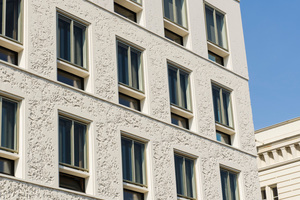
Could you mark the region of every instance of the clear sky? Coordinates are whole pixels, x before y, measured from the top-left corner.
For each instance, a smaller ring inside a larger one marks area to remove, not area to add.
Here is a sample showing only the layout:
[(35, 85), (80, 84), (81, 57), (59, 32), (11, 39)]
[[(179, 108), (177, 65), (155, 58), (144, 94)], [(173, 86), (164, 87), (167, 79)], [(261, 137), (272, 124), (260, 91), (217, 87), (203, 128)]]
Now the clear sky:
[(247, 57), (250, 80), (249, 82), (253, 116), (255, 130), (268, 126), (300, 116), (300, 0), (241, 0), (241, 8)]

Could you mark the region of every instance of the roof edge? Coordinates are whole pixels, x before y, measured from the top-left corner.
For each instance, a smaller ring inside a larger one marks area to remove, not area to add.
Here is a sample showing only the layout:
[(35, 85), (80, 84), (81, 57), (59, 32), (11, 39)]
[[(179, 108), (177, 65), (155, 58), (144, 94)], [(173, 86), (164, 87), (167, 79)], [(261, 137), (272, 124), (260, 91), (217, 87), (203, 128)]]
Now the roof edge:
[(285, 121), (269, 126), (259, 129), (255, 131), (255, 134), (265, 131), (275, 128), (288, 124), (293, 122), (298, 121), (300, 120), (300, 117), (298, 117)]

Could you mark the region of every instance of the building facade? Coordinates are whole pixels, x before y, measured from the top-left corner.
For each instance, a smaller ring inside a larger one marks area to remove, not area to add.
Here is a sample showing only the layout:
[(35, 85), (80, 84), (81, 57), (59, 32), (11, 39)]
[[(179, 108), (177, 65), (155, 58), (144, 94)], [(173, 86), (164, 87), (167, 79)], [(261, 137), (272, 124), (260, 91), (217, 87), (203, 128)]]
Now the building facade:
[(260, 198), (256, 160), (256, 152), (248, 83), (248, 74), (239, 1), (235, 0), (150, 0), (54, 0), (50, 1), (30, 0), (0, 0), (1, 17), (0, 56), (0, 111), (1, 115), (0, 180), (0, 199), (67, 199), (144, 200), (161, 199), (254, 200)]
[(290, 120), (261, 129), (256, 131), (255, 137), (256, 139), (258, 154), (258, 164), (260, 184), (261, 186), (262, 199), (269, 200), (298, 200), (300, 197), (300, 129), (300, 118), (297, 118)]

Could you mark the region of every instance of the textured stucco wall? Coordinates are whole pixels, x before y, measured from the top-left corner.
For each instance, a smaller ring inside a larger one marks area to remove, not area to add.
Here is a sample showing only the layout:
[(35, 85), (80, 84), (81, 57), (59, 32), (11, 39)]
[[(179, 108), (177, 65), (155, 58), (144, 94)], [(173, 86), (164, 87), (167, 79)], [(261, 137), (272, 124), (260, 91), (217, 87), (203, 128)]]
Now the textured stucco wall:
[[(31, 182), (31, 184), (0, 177), (1, 198), (8, 199), (20, 196), (18, 188), (22, 187), (24, 192), (31, 199), (43, 198), (54, 199), (59, 197), (63, 199), (74, 198), (67, 193), (41, 187), (35, 184), (43, 184), (53, 188), (58, 188), (58, 114), (60, 110), (91, 120), (89, 132), (91, 150), (89, 154), (91, 169), (89, 182), (93, 183), (89, 188), (89, 193), (106, 200), (122, 199), (122, 179), (120, 139), (122, 130), (149, 140), (148, 149), (150, 153), (147, 159), (151, 185), (149, 193), (153, 199), (176, 199), (176, 190), (174, 166), (174, 149), (193, 154), (197, 159), (197, 171), (198, 199), (221, 200), (221, 187), (219, 165), (225, 165), (241, 171), (239, 179), (240, 185), (241, 199), (260, 199), (256, 162), (254, 137), (247, 75), (247, 67), (245, 59), (236, 62), (233, 72), (219, 66), (197, 55), (128, 21), (86, 1), (74, 0), (56, 0), (50, 1), (26, 0), (25, 13), (26, 30), (24, 34), (25, 46), (22, 65), (15, 67), (0, 62), (0, 93), (4, 91), (24, 98), (21, 105), (20, 123), (24, 124), (24, 129), (20, 130), (21, 139), (20, 160), (21, 170), (19, 178)], [(56, 12), (58, 8), (89, 22), (89, 70), (90, 74), (87, 92), (74, 89), (56, 81)], [(116, 58), (116, 37), (122, 38), (144, 49), (143, 53), (147, 113), (139, 113), (118, 105), (118, 88)], [(170, 124), (170, 114), (167, 69), (167, 59), (191, 70), (191, 82), (194, 123), (192, 132), (184, 130)], [(235, 138), (236, 142), (235, 149), (215, 141), (215, 133), (211, 86), (213, 81), (232, 89), (233, 109), (236, 134)], [(154, 23), (150, 23), (150, 30), (164, 33)], [(108, 9), (112, 8), (107, 1), (101, 3)], [(148, 15), (153, 15), (154, 10), (149, 7)], [(199, 48), (197, 52), (206, 52), (205, 48)]]

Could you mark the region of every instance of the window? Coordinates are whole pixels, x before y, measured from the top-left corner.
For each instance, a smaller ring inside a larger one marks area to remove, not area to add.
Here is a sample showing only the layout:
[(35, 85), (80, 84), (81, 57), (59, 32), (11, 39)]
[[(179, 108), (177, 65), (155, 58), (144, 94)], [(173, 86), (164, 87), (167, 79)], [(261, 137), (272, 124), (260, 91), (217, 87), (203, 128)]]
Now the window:
[(135, 22), (137, 22), (137, 18), (136, 13), (116, 3), (114, 3), (114, 11), (119, 14)]
[(271, 187), (273, 198), (273, 200), (279, 200), (278, 191), (277, 186), (272, 186), (274, 187)]
[(141, 111), (140, 106), (140, 100), (136, 99), (121, 93), (119, 93), (119, 103), (130, 108), (132, 108), (136, 110)]
[(239, 200), (239, 195), (237, 179), (238, 178), (238, 174), (221, 168), (221, 176), (222, 194), (223, 200)]
[(57, 74), (57, 80), (64, 83), (69, 85), (83, 90), (84, 88), (84, 79), (80, 77), (75, 75), (62, 70), (58, 69)]
[(230, 94), (231, 92), (227, 90), (222, 88), (215, 85), (212, 86), (213, 97), (214, 113), (215, 117), (215, 121), (223, 125), (233, 128), (233, 120), (231, 103)]
[(87, 46), (86, 37), (87, 39), (86, 32), (86, 25), (83, 24), (75, 20), (65, 16), (61, 14), (58, 14), (58, 58), (64, 61), (66, 61), (75, 65), (83, 68), (87, 68)]
[(168, 70), (169, 84), (169, 88), (170, 100), (171, 104), (178, 106), (184, 109), (191, 110), (190, 90), (189, 81), (189, 74), (186, 72), (170, 64), (168, 64)]
[(220, 56), (210, 51), (208, 51), (209, 59), (219, 64), (224, 66), (224, 61), (223, 57)]
[(267, 200), (266, 193), (266, 192), (265, 188), (261, 188), (261, 192), (262, 200)]
[(6, 48), (0, 46), (0, 59), (9, 63), (16, 65), (18, 64), (18, 53), (10, 50)]
[(21, 40), (20, 34), (21, 30), (21, 0), (0, 0), (0, 20), (1, 24), (0, 29), (0, 34), (4, 36), (8, 37), (14, 40), (19, 41)]
[(177, 193), (178, 197), (182, 197), (190, 199), (194, 199), (196, 198), (195, 185), (195, 181), (194, 164), (194, 160), (184, 156), (175, 154), (174, 158), (175, 160), (175, 165), (176, 183)]
[(0, 157), (0, 173), (9, 175), (14, 176), (14, 162), (15, 161), (11, 160), (4, 158)]
[(168, 30), (169, 29), (164, 29), (165, 31), (165, 37), (181, 45), (183, 45), (183, 37), (173, 32)]
[(207, 34), (208, 40), (213, 43), (225, 49), (227, 49), (228, 48), (227, 43), (226, 26), (225, 23), (225, 16), (219, 11), (207, 5), (205, 5), (206, 18)]
[(186, 4), (185, 0), (163, 0), (164, 2), (164, 17), (177, 24), (183, 27), (187, 28), (187, 19), (186, 8)]
[(59, 175), (59, 187), (60, 187), (77, 191), (84, 192), (85, 192), (85, 179), (83, 178), (78, 177), (63, 173), (60, 172)]
[(188, 119), (180, 116), (173, 113), (171, 113), (171, 123), (184, 128), (189, 129), (189, 123)]
[(129, 190), (125, 190), (125, 188), (123, 192), (124, 198), (124, 200), (144, 200), (144, 194), (142, 193), (136, 192)]
[(217, 138), (217, 142), (218, 141), (231, 145), (231, 139), (230, 135), (217, 131), (216, 134)]
[(139, 50), (122, 42), (118, 41), (117, 40), (118, 50), (117, 48), (118, 62), (118, 73), (119, 83), (128, 86), (133, 89), (141, 91), (143, 90), (142, 75), (142, 65), (141, 58), (142, 52)]

